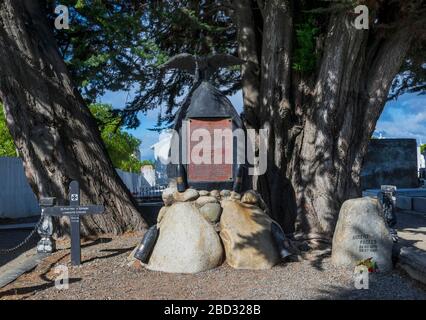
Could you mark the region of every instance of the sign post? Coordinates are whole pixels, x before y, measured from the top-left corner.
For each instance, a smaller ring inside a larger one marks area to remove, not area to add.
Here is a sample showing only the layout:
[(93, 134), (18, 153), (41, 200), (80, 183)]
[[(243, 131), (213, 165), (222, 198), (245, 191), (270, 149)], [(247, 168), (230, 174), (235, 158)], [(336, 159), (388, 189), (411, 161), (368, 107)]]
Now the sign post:
[(80, 233), (80, 216), (84, 215), (95, 214), (102, 214), (104, 211), (104, 206), (100, 205), (88, 205), (80, 206), (80, 192), (79, 183), (76, 181), (72, 181), (69, 188), (69, 198), (70, 206), (56, 206), (48, 207), (43, 209), (43, 214), (47, 216), (68, 216), (70, 220), (71, 234), (71, 261), (72, 265), (76, 266), (81, 264), (81, 256)]
[[(81, 257), (80, 234), (80, 216), (77, 214), (70, 215), (71, 237), (71, 259), (72, 265), (81, 265)], [(70, 206), (80, 206), (80, 192), (79, 183), (76, 181), (72, 181), (69, 188)]]

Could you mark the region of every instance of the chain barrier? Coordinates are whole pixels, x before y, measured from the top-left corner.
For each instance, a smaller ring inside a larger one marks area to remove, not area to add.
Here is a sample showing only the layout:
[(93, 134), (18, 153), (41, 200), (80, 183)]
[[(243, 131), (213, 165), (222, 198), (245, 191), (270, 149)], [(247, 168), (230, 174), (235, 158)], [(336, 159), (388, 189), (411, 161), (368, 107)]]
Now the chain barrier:
[(22, 247), (29, 242), (29, 241), (36, 233), (44, 218), (44, 216), (42, 215), (39, 220), (36, 224), (34, 228), (31, 232), (22, 242), (15, 246), (11, 248), (5, 249), (1, 249), (0, 247), (0, 255), (8, 254), (13, 252), (17, 250)]

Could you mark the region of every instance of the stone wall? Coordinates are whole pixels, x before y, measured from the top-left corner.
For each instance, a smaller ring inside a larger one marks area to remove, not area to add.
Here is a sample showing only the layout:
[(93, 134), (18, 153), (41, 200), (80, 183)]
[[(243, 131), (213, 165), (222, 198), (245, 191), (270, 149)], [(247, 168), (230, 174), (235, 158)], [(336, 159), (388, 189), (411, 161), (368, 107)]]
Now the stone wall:
[(417, 145), (415, 139), (372, 139), (370, 142), (367, 155), (364, 161), (363, 168), (361, 172), (361, 186), (362, 190), (369, 189), (376, 189), (385, 184), (394, 185), (400, 188), (414, 188), (418, 187), (417, 168)]

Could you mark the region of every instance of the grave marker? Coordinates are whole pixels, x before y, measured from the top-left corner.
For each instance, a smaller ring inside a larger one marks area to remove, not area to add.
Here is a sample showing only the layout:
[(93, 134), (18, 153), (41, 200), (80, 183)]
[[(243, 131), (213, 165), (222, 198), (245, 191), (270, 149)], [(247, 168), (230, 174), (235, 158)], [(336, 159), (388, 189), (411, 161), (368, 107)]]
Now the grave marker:
[(80, 233), (80, 216), (84, 215), (95, 214), (102, 214), (104, 211), (104, 206), (100, 205), (80, 205), (80, 192), (79, 183), (76, 181), (71, 181), (69, 189), (69, 194), (70, 206), (55, 206), (43, 208), (42, 214), (46, 216), (67, 216), (70, 218), (71, 236), (71, 259), (72, 265), (81, 265), (81, 256)]
[(393, 244), (390, 232), (383, 216), (381, 205), (377, 199), (365, 197), (345, 201), (340, 210), (339, 216), (335, 230), (333, 239), (332, 252), (332, 263), (336, 266), (345, 266), (354, 267), (362, 261), (370, 258), (377, 264), (379, 271), (388, 271), (392, 269), (392, 250)]

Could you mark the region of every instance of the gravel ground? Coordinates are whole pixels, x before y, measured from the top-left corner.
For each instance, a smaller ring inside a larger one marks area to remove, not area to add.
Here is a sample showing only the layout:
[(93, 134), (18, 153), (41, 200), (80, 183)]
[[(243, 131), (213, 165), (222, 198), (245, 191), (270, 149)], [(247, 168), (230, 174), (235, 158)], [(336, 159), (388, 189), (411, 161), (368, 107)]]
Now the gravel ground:
[[(354, 288), (352, 274), (349, 270), (332, 268), (329, 256), (307, 261), (285, 263), (265, 271), (235, 270), (226, 265), (209, 271), (193, 275), (161, 273), (127, 266), (126, 258), (140, 239), (140, 235), (130, 234), (120, 237), (103, 238), (99, 240), (85, 243), (82, 251), (83, 265), (79, 267), (70, 267), (68, 243), (60, 243), (58, 246), (63, 248), (45, 260), (32, 272), (26, 274), (0, 290), (0, 299), (169, 299), (342, 299), (426, 299), (426, 289), (412, 281), (401, 272), (396, 270), (389, 274), (374, 274), (370, 276), (370, 290), (358, 290)], [(69, 268), (70, 285), (68, 290), (57, 290), (54, 285), (55, 274), (54, 266), (65, 263)]]

